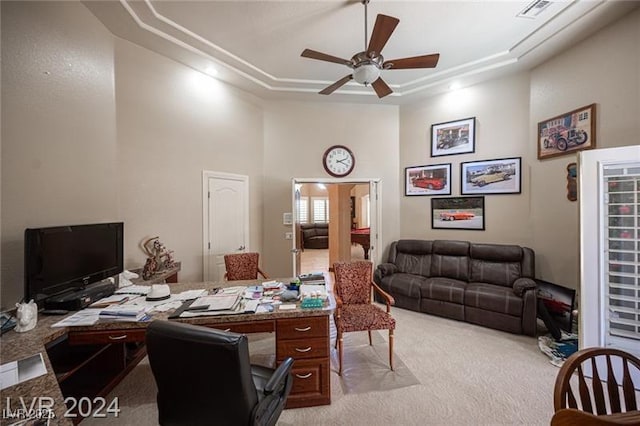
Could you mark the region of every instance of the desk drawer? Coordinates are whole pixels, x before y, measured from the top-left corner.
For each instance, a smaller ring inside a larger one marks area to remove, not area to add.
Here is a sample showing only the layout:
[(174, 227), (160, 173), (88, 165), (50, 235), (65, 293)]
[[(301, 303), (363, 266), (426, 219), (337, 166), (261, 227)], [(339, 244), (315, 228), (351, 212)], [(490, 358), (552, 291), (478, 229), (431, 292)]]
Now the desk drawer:
[(287, 400), (286, 408), (291, 408), (326, 404), (330, 404), (329, 363), (329, 359), (325, 358), (318, 360), (296, 360), (293, 365), (292, 369), (293, 383), (291, 392)]
[(246, 322), (228, 323), (206, 324), (207, 327), (242, 334), (256, 333), (273, 332), (275, 327), (273, 321), (257, 321), (253, 322)]
[(281, 319), (277, 320), (276, 331), (279, 339), (305, 339), (315, 337), (327, 337), (329, 334), (329, 316), (319, 316), (317, 317), (305, 317), (289, 319)]
[(329, 340), (325, 337), (320, 337), (318, 338), (283, 340), (278, 342), (276, 351), (278, 360), (280, 361), (289, 356), (295, 359), (318, 358), (324, 358), (329, 356)]
[(144, 342), (146, 329), (121, 329), (117, 330), (70, 332), (68, 336), (69, 344), (73, 345), (96, 344), (102, 344), (128, 342)]

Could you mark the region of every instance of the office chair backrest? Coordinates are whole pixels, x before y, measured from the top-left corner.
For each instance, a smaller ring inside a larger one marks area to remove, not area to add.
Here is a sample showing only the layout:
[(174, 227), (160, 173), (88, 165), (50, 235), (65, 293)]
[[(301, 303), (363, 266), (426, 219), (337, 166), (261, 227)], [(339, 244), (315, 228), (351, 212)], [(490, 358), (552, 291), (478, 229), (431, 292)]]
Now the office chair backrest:
[(212, 424), (249, 425), (252, 417), (252, 412), (258, 401), (258, 395), (252, 378), (247, 339), (246, 336), (193, 325), (164, 321), (155, 321), (147, 328), (146, 341), (149, 360), (158, 388), (157, 402), (159, 414), (159, 423), (163, 425), (181, 424), (196, 425)]

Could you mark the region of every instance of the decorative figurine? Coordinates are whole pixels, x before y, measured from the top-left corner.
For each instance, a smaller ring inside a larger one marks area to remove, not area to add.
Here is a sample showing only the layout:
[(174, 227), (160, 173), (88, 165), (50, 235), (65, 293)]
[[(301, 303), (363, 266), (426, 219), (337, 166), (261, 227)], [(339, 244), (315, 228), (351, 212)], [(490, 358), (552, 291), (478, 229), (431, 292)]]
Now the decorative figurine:
[(171, 268), (176, 265), (173, 256), (173, 251), (168, 250), (159, 240), (159, 236), (146, 239), (141, 245), (143, 250), (148, 257), (148, 258), (144, 266), (142, 275), (144, 280), (148, 280), (155, 274), (160, 271)]
[(25, 332), (31, 330), (36, 326), (37, 320), (37, 316), (38, 308), (33, 299), (28, 303), (16, 303), (17, 310), (16, 315), (17, 319), (17, 323), (14, 329), (17, 332)]

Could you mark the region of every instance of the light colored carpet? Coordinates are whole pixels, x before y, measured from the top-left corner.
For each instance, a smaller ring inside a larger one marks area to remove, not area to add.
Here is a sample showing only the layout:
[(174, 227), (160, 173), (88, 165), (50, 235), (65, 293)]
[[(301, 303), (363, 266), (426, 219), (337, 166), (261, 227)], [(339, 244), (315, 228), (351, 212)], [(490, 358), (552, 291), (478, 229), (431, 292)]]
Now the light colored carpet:
[[(548, 425), (553, 413), (553, 386), (558, 370), (539, 349), (536, 338), (509, 334), (469, 324), (396, 308), (391, 311), (397, 322), (395, 334), (395, 354), (418, 383), (395, 388), (383, 386), (381, 390), (362, 393), (345, 391), (344, 380), (338, 376), (335, 364), (331, 372), (332, 405), (285, 410), (280, 417), (279, 426), (324, 425)], [(157, 413), (154, 402), (156, 389), (148, 364), (145, 359), (107, 398), (107, 402), (118, 396), (122, 410), (118, 419), (87, 419), (82, 424), (143, 426), (157, 424)], [(386, 374), (386, 333), (380, 333), (376, 339), (375, 351), (381, 359), (373, 362), (380, 365), (375, 369)], [(254, 352), (272, 348), (273, 340), (270, 336), (252, 338), (251, 348)], [(265, 352), (255, 354), (253, 362), (273, 362)], [(362, 339), (366, 342), (366, 333), (362, 333)], [(370, 380), (379, 380), (373, 375)]]

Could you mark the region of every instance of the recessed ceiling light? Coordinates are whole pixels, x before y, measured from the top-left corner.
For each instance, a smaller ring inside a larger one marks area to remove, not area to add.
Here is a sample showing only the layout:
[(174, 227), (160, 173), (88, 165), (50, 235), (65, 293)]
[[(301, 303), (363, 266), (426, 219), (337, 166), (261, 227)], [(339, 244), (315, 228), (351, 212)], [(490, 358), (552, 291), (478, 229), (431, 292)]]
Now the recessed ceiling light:
[(218, 70), (214, 67), (211, 65), (210, 65), (205, 68), (205, 73), (209, 75), (210, 76), (215, 76), (218, 74)]

